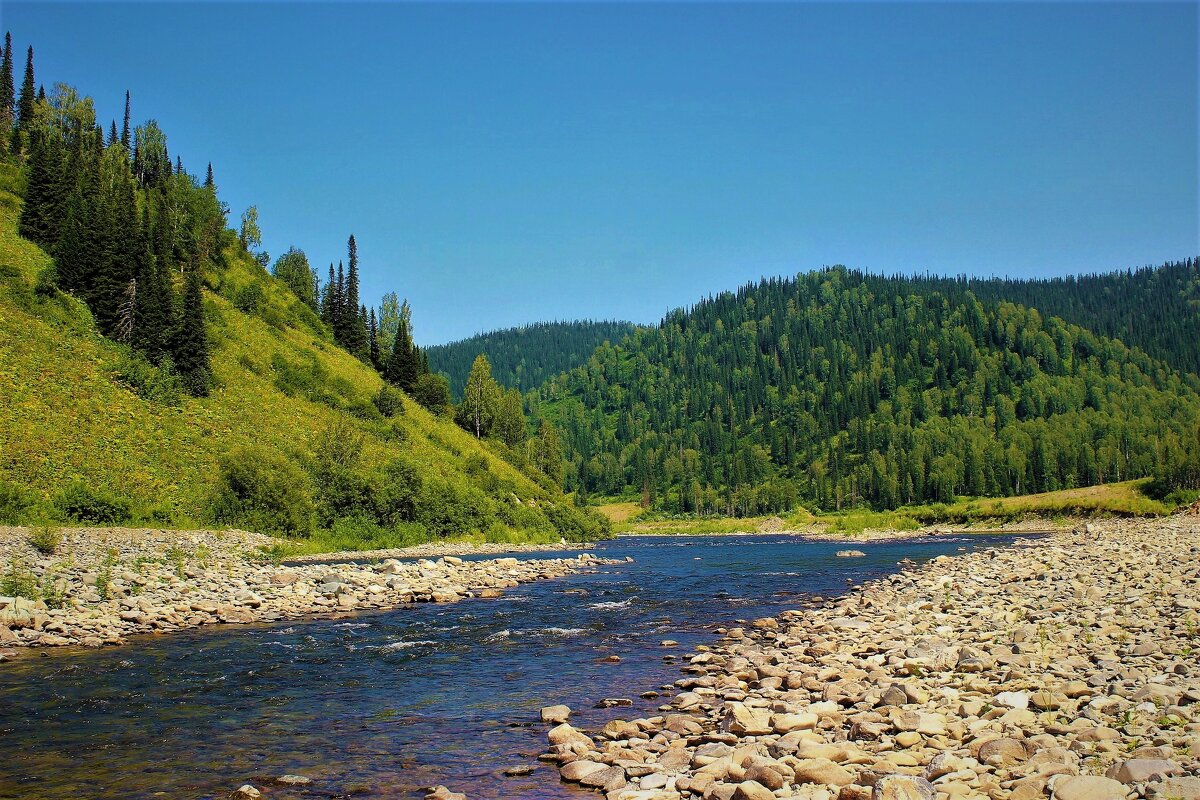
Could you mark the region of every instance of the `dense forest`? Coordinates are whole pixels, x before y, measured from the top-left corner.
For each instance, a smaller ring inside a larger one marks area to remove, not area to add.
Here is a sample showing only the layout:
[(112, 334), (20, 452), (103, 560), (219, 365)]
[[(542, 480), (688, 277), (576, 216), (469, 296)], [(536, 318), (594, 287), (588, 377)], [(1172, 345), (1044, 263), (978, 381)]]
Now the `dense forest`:
[(1119, 340), (1130, 347), (1136, 347), (1178, 369), (1200, 375), (1200, 269), (1197, 258), (1121, 271), (1031, 280), (962, 277), (953, 279), (934, 277), (913, 277), (914, 290), (920, 292), (939, 291), (956, 301), (968, 290), (983, 303), (1013, 302), (1083, 327), (1097, 335)]
[[(965, 281), (872, 276), (837, 267), (788, 279), (765, 280), (669, 314), (657, 328), (638, 330), (621, 344), (601, 346), (585, 364), (545, 384), (530, 400), (563, 430), (569, 484), (582, 494), (640, 495), (644, 504), (678, 512), (748, 514), (782, 511), (800, 502), (825, 510), (863, 504), (879, 508), (973, 496), (1029, 493), (1167, 473), (1177, 482), (1200, 486), (1200, 379), (1108, 338), (1016, 302), (978, 299)], [(1161, 336), (1163, 356), (1184, 364), (1198, 344)], [(1195, 275), (1196, 261), (1163, 269)], [(1102, 290), (1105, 282), (1093, 278), (1084, 284)]]
[(27, 49), (19, 95), (13, 81), (14, 48), (9, 35), (0, 54), (0, 368), (15, 394), (0, 416), (0, 522), (52, 519), (76, 522), (209, 522), (291, 534), (333, 533), (358, 545), (445, 536), (533, 537), (594, 536), (604, 531), (603, 521), (565, 501), (558, 438), (526, 418), (519, 393), (504, 396), (481, 361), (474, 404), (453, 407), (446, 377), (431, 373), (424, 353), (413, 342), (411, 308), (393, 291), (375, 307), (360, 299), (360, 263), (357, 238), (348, 236), (345, 256), (322, 282), (303, 250), (293, 247), (273, 262), (262, 250), (258, 209), (249, 207), (232, 229), (210, 163), (196, 177), (168, 153), (167, 136), (155, 121), (133, 124), (130, 93), (125, 93), (122, 124), (99, 125), (93, 101), (62, 82), (47, 91), (35, 83), (33, 47)]
[(580, 320), (536, 323), (519, 327), (479, 334), (459, 341), (426, 348), (430, 370), (448, 376), (454, 397), (461, 398), (474, 359), (481, 353), (487, 356), (497, 381), (505, 386), (526, 392), (540, 385), (550, 378), (584, 363), (594, 350), (605, 341), (617, 343), (637, 328), (629, 322)]

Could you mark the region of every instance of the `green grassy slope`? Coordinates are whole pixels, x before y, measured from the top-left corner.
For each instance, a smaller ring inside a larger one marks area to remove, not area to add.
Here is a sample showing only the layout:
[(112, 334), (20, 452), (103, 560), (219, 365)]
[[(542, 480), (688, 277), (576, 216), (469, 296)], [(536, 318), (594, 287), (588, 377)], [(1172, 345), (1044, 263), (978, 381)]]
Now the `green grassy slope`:
[[(243, 444), (263, 445), (303, 465), (319, 436), (339, 421), (363, 436), (362, 465), (369, 469), (403, 453), (426, 477), (437, 476), (455, 484), (480, 488), (496, 503), (516, 507), (515, 495), (526, 509), (508, 529), (489, 533), (519, 538), (537, 528), (542, 539), (554, 533), (541, 510), (564, 501), (559, 491), (510, 465), (452, 423), (405, 399), (403, 414), (384, 420), (369, 402), (382, 384), (376, 372), (334, 345), (321, 325), (285, 287), (232, 247), (225, 253), (226, 269), (206, 277), (205, 305), (216, 384), (210, 397), (163, 402), (145, 398), (120, 379), (130, 358), (124, 348), (96, 333), (85, 305), (67, 295), (40, 297), (33, 290), (38, 273), (52, 262), (42, 250), (15, 234), (19, 215), (18, 174), (6, 165), (0, 175), (0, 441), (0, 480), (20, 487), (47, 505), (63, 485), (79, 479), (90, 488), (123, 495), (142, 508), (159, 507), (157, 516), (177, 522), (204, 521), (216, 482), (218, 457)], [(250, 283), (260, 284), (264, 297), (255, 314), (239, 311), (231, 301)]]

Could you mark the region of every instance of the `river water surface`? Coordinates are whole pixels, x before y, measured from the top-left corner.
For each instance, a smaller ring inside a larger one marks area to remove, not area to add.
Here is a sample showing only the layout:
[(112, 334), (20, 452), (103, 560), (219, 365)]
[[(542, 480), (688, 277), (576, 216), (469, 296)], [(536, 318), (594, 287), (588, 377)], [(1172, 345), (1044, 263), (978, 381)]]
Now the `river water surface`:
[[(845, 545), (781, 535), (739, 537), (627, 537), (599, 544), (595, 555), (635, 561), (510, 590), (502, 597), (259, 626), (220, 626), (133, 640), (128, 646), (91, 651), (62, 649), (0, 666), (0, 798), (222, 798), (244, 783), (254, 783), (270, 798), (420, 798), (424, 787), (441, 783), (472, 798), (591, 797), (559, 783), (555, 769), (542, 765), (527, 777), (503, 778), (504, 767), (534, 765), (545, 741), (538, 708), (561, 701), (575, 710), (571, 722), (587, 727), (613, 718), (650, 715), (661, 701), (638, 696), (680, 678), (679, 663), (663, 659), (714, 639), (713, 627), (794, 608), (806, 594), (836, 595), (853, 583), (891, 573), (904, 556), (919, 562), (948, 552), (1007, 544), (1012, 536), (945, 537), (852, 545), (866, 552), (866, 558), (835, 558)], [(272, 786), (272, 778), (289, 773), (310, 777), (313, 783), (301, 788)], [(604, 698), (629, 698), (634, 708), (595, 709)]]

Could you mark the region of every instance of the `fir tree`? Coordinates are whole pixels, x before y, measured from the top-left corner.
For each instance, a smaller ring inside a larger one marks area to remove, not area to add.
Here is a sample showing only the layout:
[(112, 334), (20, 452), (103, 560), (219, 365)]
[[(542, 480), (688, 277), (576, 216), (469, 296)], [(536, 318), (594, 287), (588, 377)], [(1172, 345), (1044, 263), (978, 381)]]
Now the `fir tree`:
[(0, 58), (0, 153), (7, 147), (14, 121), (15, 107), (15, 93), (11, 33), (6, 33), (2, 58)]
[(66, 212), (67, 190), (71, 183), (69, 174), (65, 167), (61, 141), (57, 136), (48, 133), (33, 135), (29, 151), (27, 185), (25, 199), (19, 222), (20, 235), (40, 245), (45, 249), (52, 250), (61, 236), (61, 228)]
[(361, 306), (359, 298), (359, 278), (357, 244), (352, 234), (348, 240), (348, 256), (349, 266), (346, 278), (344, 302), (344, 314), (343, 323), (345, 340), (343, 344), (346, 349), (359, 358), (365, 360), (369, 358), (365, 312)]
[(200, 270), (196, 264), (186, 271), (185, 287), (174, 337), (173, 352), (175, 366), (188, 389), (195, 396), (206, 396), (211, 388), (211, 373), (209, 363), (208, 343), (204, 320)]
[(134, 267), (138, 288), (136, 298), (135, 323), (131, 337), (131, 343), (158, 364), (171, 350), (170, 334), (173, 326), (173, 301), (168, 274), (165, 265), (161, 270), (156, 263), (151, 250), (152, 227), (148, 202), (144, 205), (140, 224), (135, 229), (136, 261)]
[(320, 314), (322, 321), (332, 329), (334, 317), (334, 309), (336, 301), (336, 283), (333, 265), (330, 262), (327, 280), (321, 295), (321, 307)]
[(347, 340), (346, 309), (346, 288), (345, 271), (343, 262), (339, 261), (334, 293), (333, 314), (333, 325), (335, 342), (345, 348)]
[(111, 126), (108, 140), (107, 145), (111, 146), (115, 145), (118, 140), (117, 135), (117, 131), (115, 121), (114, 119), (111, 123)]
[(131, 116), (130, 93), (127, 89), (125, 96), (125, 101), (122, 132), (120, 140), (123, 147), (128, 151), (131, 143)]
[[(27, 133), (32, 130), (36, 99), (34, 74), (33, 47), (28, 46), (26, 66), (18, 106), (20, 128)], [(44, 88), (41, 94), (44, 98)]]
[(212, 165), (210, 161), (207, 166), (207, 171), (204, 186), (215, 191), (215, 184)]
[(369, 312), (368, 323), (369, 355), (372, 366), (378, 370), (381, 368), (380, 357), (380, 351), (377, 320), (374, 308), (372, 307)]
[(386, 364), (384, 377), (391, 383), (407, 391), (411, 390), (419, 377), (418, 358), (413, 345), (407, 321), (402, 318), (394, 342), (393, 351)]

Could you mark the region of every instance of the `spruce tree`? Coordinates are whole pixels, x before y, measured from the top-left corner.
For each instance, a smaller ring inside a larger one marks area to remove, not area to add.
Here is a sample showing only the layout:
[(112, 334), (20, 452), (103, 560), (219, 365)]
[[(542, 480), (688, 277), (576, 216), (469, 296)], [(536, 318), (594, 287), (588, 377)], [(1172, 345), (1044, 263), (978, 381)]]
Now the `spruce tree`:
[(152, 253), (153, 228), (150, 219), (148, 201), (143, 207), (141, 222), (134, 232), (137, 262), (134, 266), (137, 284), (135, 323), (131, 337), (132, 345), (147, 355), (153, 362), (158, 363), (172, 351), (170, 338), (174, 305), (166, 266), (159, 268)]
[(407, 391), (411, 391), (419, 376), (417, 357), (406, 320), (401, 319), (394, 342), (393, 351), (386, 365), (384, 377), (391, 383)]
[(116, 144), (118, 140), (117, 135), (117, 131), (115, 121), (114, 119), (111, 123), (111, 126), (107, 146), (112, 146)]
[(125, 102), (123, 120), (123, 124), (120, 141), (124, 148), (128, 151), (131, 143), (131, 113), (130, 92), (127, 90), (125, 94)]
[(215, 184), (212, 166), (210, 161), (207, 166), (207, 171), (204, 186), (215, 191)]
[(377, 370), (381, 369), (378, 326), (374, 307), (369, 310), (368, 325), (369, 355), (372, 366)]
[(7, 147), (14, 120), (15, 108), (15, 94), (11, 34), (6, 32), (2, 58), (0, 58), (0, 153)]
[(67, 193), (74, 181), (66, 167), (60, 138), (47, 132), (33, 135), (29, 149), (27, 186), (18, 229), (20, 235), (38, 244), (47, 250), (52, 250), (61, 236), (61, 228), (65, 218)]
[(333, 328), (336, 283), (333, 265), (330, 263), (329, 267), (328, 278), (321, 294), (321, 307), (320, 314), (322, 321), (332, 329)]
[(333, 313), (334, 340), (344, 348), (347, 342), (346, 309), (346, 283), (344, 266), (343, 262), (339, 261), (334, 294)]
[(27, 133), (32, 130), (32, 126), (35, 108), (35, 89), (33, 51), (33, 47), (29, 46), (27, 53), (27, 61), (18, 105), (19, 121), (20, 128)]
[(345, 338), (344, 345), (349, 352), (364, 360), (369, 359), (365, 309), (361, 306), (359, 298), (359, 277), (357, 248), (355, 238), (352, 234), (348, 241), (349, 266), (346, 279), (344, 304), (345, 316), (343, 321)]
[(173, 353), (175, 365), (189, 391), (195, 396), (206, 396), (211, 388), (211, 373), (209, 363), (208, 343), (204, 321), (200, 271), (198, 265), (194, 264), (187, 271), (185, 286), (173, 343)]

